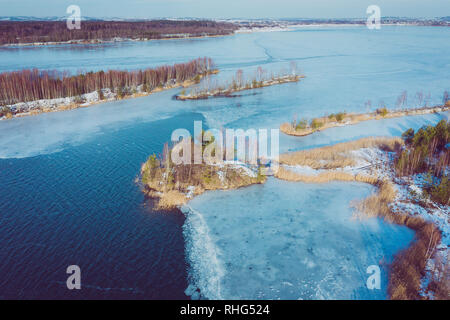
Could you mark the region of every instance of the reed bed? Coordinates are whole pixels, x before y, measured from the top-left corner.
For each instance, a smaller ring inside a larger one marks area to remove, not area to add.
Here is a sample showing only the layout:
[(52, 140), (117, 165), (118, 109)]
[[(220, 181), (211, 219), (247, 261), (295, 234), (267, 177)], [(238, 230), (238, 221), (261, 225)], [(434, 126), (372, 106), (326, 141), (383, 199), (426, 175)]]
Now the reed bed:
[(356, 162), (351, 152), (357, 150), (364, 148), (379, 148), (385, 150), (392, 151), (396, 150), (403, 145), (403, 140), (400, 138), (376, 137), (370, 137), (348, 142), (340, 143), (335, 145), (318, 148), (310, 150), (306, 150), (284, 154), (280, 156), (280, 163), (290, 165), (308, 166), (314, 169), (331, 169), (342, 168), (348, 166), (354, 166)]
[(77, 29), (69, 30), (66, 26), (66, 21), (0, 21), (0, 45), (8, 44), (45, 43), (73, 41), (75, 43), (90, 42), (115, 41), (121, 39), (130, 39), (139, 40), (173, 38), (195, 37), (233, 34), (238, 27), (237, 25), (226, 22), (218, 22), (207, 20), (197, 20), (199, 21), (187, 20), (182, 21), (174, 20), (153, 20), (149, 21), (82, 21), (82, 29)]
[(377, 177), (361, 174), (353, 174), (341, 171), (331, 170), (314, 175), (307, 175), (294, 172), (283, 167), (280, 167), (275, 175), (278, 178), (283, 180), (290, 181), (310, 183), (325, 183), (333, 181), (347, 181), (349, 182), (354, 181), (372, 184), (376, 184), (378, 181)]
[[(364, 213), (370, 217), (380, 217), (392, 223), (405, 226), (415, 231), (415, 236), (411, 245), (397, 254), (389, 269), (389, 274), (388, 293), (390, 298), (396, 300), (414, 300), (421, 299), (420, 293), (421, 287), (421, 280), (425, 273), (426, 266), (429, 259), (433, 257), (437, 246), (441, 240), (441, 233), (437, 226), (429, 221), (425, 221), (422, 217), (392, 211), (390, 204), (396, 199), (396, 190), (390, 181), (381, 181), (378, 185), (378, 192), (355, 204), (355, 208)], [(436, 298), (444, 298), (442, 288), (448, 287), (448, 281), (443, 277), (434, 283), (434, 291), (438, 294)]]

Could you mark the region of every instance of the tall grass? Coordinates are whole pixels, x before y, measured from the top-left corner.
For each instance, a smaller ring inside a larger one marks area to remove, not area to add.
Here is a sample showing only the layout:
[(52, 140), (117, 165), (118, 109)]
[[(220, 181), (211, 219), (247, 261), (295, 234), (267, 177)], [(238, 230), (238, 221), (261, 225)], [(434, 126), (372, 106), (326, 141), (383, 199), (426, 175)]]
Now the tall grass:
[(415, 231), (415, 236), (411, 245), (396, 255), (389, 269), (389, 276), (388, 293), (391, 299), (400, 300), (412, 300), (421, 299), (420, 293), (421, 287), (421, 280), (425, 273), (426, 265), (428, 261), (434, 254), (437, 246), (441, 240), (441, 233), (437, 226), (431, 222), (425, 221), (422, 217), (396, 212), (391, 209), (390, 204), (396, 199), (396, 190), (390, 181), (382, 181), (377, 184), (378, 192), (361, 201), (354, 206), (360, 211), (371, 217), (380, 217), (392, 223), (405, 226)]
[(340, 143), (335, 145), (318, 148), (310, 150), (306, 150), (284, 154), (280, 156), (280, 163), (290, 165), (308, 166), (314, 169), (331, 169), (342, 168), (348, 166), (354, 166), (356, 163), (354, 157), (350, 152), (363, 148), (379, 148), (391, 151), (397, 150), (403, 143), (402, 139), (398, 138), (375, 137), (370, 137), (348, 142)]
[(367, 183), (371, 184), (375, 184), (379, 181), (377, 177), (361, 174), (353, 174), (341, 171), (327, 170), (329, 171), (322, 172), (316, 175), (307, 175), (294, 172), (285, 168), (281, 166), (275, 175), (278, 178), (283, 180), (300, 182), (311, 183), (325, 183), (333, 181), (345, 181), (349, 182), (354, 181)]
[[(243, 167), (228, 164), (218, 165), (204, 163), (198, 164), (194, 164), (194, 148), (198, 146), (192, 139), (188, 142), (191, 149), (191, 162), (178, 164), (174, 163), (171, 158), (171, 154), (175, 147), (182, 146), (181, 142), (174, 145), (171, 150), (167, 142), (164, 146), (164, 150), (161, 156), (151, 155), (141, 167), (141, 181), (144, 187), (144, 192), (149, 196), (153, 198), (159, 198), (158, 207), (163, 208), (167, 208), (177, 206), (184, 203), (188, 200), (187, 195), (193, 196), (201, 194), (207, 190), (228, 189), (233, 189), (254, 184), (265, 183), (266, 177), (258, 166), (258, 173), (253, 175), (249, 174)], [(203, 141), (205, 142), (201, 146), (202, 149), (212, 143)], [(202, 131), (202, 136), (206, 133)]]

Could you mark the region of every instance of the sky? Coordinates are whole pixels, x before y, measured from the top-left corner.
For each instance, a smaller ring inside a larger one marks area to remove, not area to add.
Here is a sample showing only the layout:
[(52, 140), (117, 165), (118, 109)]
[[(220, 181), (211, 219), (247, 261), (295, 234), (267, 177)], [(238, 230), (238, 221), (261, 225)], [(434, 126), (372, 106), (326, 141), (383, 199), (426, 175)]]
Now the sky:
[(221, 18), (365, 18), (368, 5), (379, 5), (382, 16), (423, 17), (435, 17), (450, 16), (450, 0), (119, 0), (0, 0), (0, 16), (33, 16), (37, 17), (56, 16), (66, 16), (66, 8), (72, 4), (80, 6), (82, 16), (93, 17), (146, 18), (171, 17), (191, 17), (216, 19)]

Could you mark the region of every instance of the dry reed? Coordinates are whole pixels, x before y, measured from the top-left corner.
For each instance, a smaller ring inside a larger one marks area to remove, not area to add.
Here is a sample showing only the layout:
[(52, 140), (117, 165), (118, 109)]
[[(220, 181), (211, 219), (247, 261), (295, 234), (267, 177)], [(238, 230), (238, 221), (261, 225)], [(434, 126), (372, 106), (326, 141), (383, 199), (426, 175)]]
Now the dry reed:
[(363, 148), (379, 148), (392, 151), (398, 149), (403, 144), (403, 140), (400, 138), (376, 137), (371, 137), (367, 138), (363, 138), (355, 141), (346, 142), (320, 148), (300, 151), (284, 154), (280, 156), (280, 163), (290, 165), (308, 166), (314, 169), (331, 169), (342, 168), (348, 166), (354, 166), (356, 162), (351, 152)]
[(372, 195), (356, 204), (355, 208), (371, 217), (380, 217), (392, 223), (405, 226), (415, 231), (415, 236), (411, 245), (397, 254), (389, 269), (389, 273), (388, 294), (391, 299), (398, 300), (415, 300), (420, 299), (421, 280), (424, 275), (427, 262), (434, 254), (441, 239), (441, 233), (437, 226), (430, 222), (426, 221), (421, 217), (392, 211), (390, 204), (396, 199), (396, 192), (394, 187), (390, 181), (381, 181), (378, 185), (378, 189), (377, 193)]

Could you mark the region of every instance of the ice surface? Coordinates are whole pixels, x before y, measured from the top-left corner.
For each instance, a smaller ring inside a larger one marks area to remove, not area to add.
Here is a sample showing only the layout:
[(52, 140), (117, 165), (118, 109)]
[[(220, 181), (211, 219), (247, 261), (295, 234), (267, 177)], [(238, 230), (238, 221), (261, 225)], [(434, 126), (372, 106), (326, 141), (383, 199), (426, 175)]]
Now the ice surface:
[(78, 145), (93, 140), (107, 130), (119, 130), (143, 122), (151, 122), (167, 118), (180, 113), (183, 104), (178, 104), (170, 98), (177, 91), (170, 90), (156, 93), (149, 96), (104, 103), (88, 107), (58, 112), (54, 112), (0, 121), (0, 158), (21, 158), (57, 152), (68, 146)]
[[(319, 185), (288, 182), (270, 178), (266, 184), (230, 191), (209, 192), (193, 199), (183, 210), (188, 213), (184, 230), (187, 241), (188, 258), (191, 265), (191, 293), (193, 287), (198, 288), (202, 296), (208, 298), (243, 299), (382, 299), (386, 297), (387, 275), (383, 265), (389, 262), (397, 250), (406, 247), (413, 237), (413, 232), (406, 228), (388, 224), (378, 219), (357, 220), (353, 216), (353, 212), (349, 205), (351, 200), (363, 198), (375, 189), (369, 185), (353, 183), (334, 183)], [(382, 290), (370, 290), (366, 288), (366, 270), (369, 265), (380, 265), (382, 269)]]

